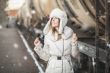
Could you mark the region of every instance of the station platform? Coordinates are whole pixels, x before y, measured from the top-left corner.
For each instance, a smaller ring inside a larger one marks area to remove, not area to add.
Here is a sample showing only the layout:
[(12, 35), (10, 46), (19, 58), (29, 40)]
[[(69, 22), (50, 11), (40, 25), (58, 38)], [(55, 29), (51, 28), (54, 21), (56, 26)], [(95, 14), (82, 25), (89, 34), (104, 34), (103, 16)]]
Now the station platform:
[(29, 53), (28, 53), (26, 48), (17, 30), (18, 29), (7, 28), (9, 29), (5, 28), (2, 28), (4, 29), (0, 29), (0, 73), (38, 73), (38, 70), (34, 62), (34, 61)]

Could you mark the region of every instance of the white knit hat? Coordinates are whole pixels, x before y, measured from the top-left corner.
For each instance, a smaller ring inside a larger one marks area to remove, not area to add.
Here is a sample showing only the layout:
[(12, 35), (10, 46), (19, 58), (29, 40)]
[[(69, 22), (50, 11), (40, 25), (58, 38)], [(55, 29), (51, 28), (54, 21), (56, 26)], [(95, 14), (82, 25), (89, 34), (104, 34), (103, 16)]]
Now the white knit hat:
[(59, 30), (58, 31), (60, 35), (61, 33), (62, 35), (64, 26), (66, 26), (68, 20), (67, 17), (66, 12), (61, 10), (62, 9), (56, 8), (53, 10), (52, 11), (50, 14), (50, 18), (45, 27), (43, 31), (44, 34), (47, 34), (49, 32), (49, 28), (51, 20), (52, 17), (56, 17), (60, 19), (60, 23)]

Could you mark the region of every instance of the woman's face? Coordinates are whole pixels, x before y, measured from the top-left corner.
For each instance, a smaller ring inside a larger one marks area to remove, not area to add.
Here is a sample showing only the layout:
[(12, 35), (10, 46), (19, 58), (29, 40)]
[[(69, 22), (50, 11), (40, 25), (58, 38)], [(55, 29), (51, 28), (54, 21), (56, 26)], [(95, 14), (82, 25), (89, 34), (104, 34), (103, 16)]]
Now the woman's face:
[(59, 25), (60, 19), (56, 17), (53, 17), (51, 21), (52, 27), (57, 28), (55, 27), (59, 27)]

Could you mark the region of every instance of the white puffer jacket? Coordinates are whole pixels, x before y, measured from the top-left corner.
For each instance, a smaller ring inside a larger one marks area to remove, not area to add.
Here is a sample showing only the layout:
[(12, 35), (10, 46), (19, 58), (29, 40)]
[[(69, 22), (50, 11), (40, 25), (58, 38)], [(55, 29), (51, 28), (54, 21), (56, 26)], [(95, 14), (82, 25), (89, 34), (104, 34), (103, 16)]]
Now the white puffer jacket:
[[(50, 17), (56, 16), (56, 17), (60, 18), (60, 26), (59, 33), (63, 34), (62, 35), (62, 39), (61, 39), (57, 41), (54, 38), (51, 31), (49, 31), (50, 22), (51, 18), (50, 19), (44, 29), (45, 39), (44, 38), (45, 43), (44, 41), (45, 44), (43, 48), (42, 49), (42, 45), (37, 46), (37, 48), (33, 50), (37, 51), (36, 52), (40, 57), (42, 59), (46, 61), (48, 61), (48, 66), (47, 64), (46, 72), (44, 73), (74, 73), (72, 66), (70, 54), (71, 55), (74, 57), (76, 57), (77, 56), (79, 52), (77, 48), (75, 47), (77, 47), (76, 44), (72, 44), (72, 35), (74, 34), (72, 29), (66, 26), (67, 22), (67, 18), (66, 13), (62, 11), (59, 9), (55, 9), (51, 12)], [(61, 60), (58, 60), (58, 57), (61, 57)]]

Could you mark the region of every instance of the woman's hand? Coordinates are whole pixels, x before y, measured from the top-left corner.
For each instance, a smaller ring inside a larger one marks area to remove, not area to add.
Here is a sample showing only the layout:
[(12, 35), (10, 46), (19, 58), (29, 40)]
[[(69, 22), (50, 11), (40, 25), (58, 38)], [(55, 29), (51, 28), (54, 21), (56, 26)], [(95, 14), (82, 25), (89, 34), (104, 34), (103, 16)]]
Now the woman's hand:
[(34, 42), (34, 44), (36, 47), (40, 45), (41, 45), (41, 43), (39, 39), (40, 38), (36, 38)]
[(74, 32), (72, 38), (72, 43), (75, 44), (77, 43), (77, 39), (78, 39), (76, 34)]

